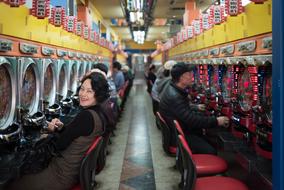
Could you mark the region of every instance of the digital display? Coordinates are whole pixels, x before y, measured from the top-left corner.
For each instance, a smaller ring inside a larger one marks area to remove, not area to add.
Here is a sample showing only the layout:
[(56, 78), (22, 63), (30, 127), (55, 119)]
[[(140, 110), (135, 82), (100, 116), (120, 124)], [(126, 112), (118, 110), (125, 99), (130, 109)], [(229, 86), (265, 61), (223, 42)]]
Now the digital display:
[(24, 75), (23, 80), (21, 92), (21, 106), (23, 106), (23, 108), (31, 110), (33, 107), (35, 103), (36, 93), (36, 77), (34, 69), (32, 66), (33, 65), (29, 65)]
[(43, 95), (44, 100), (49, 100), (49, 99), (51, 96), (53, 84), (53, 71), (52, 66), (50, 63), (49, 66), (48, 66), (44, 75), (44, 91)]
[(7, 69), (4, 65), (1, 65), (0, 68), (0, 107), (0, 126), (2, 126), (8, 118), (11, 107), (12, 98), (11, 93), (12, 95), (12, 88), (11, 77)]

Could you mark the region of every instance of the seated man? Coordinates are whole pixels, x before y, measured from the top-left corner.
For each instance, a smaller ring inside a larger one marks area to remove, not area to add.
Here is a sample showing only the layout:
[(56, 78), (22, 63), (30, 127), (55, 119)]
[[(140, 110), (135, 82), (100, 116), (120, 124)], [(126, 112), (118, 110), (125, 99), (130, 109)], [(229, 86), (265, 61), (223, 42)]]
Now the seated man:
[(218, 126), (227, 126), (229, 123), (229, 118), (223, 116), (219, 117), (214, 117), (204, 116), (199, 114), (194, 110), (190, 104), (187, 90), (192, 84), (193, 68), (183, 63), (179, 63), (174, 65), (171, 71), (172, 78), (169, 85), (167, 85), (160, 95), (159, 111), (163, 115), (167, 122), (172, 122), (175, 118), (179, 122), (186, 136), (189, 145), (193, 152), (193, 153), (216, 154), (216, 150), (207, 142), (203, 136), (202, 129), (205, 128), (210, 128)]

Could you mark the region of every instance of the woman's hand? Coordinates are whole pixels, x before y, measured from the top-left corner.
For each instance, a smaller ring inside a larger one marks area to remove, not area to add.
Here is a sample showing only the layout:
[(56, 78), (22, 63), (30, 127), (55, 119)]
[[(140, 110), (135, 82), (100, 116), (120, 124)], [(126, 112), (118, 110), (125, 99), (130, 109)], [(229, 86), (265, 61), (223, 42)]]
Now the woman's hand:
[(53, 118), (55, 119), (52, 119), (52, 121), (48, 123), (48, 130), (52, 132), (56, 130), (61, 130), (64, 124), (57, 118)]

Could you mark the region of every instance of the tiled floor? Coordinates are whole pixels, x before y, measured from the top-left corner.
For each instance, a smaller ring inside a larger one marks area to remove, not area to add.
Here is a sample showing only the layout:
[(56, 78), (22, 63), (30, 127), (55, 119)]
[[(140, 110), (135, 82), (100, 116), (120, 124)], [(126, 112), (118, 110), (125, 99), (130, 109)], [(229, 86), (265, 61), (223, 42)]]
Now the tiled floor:
[(146, 91), (146, 86), (144, 81), (141, 77), (136, 79), (125, 106), (124, 112), (115, 132), (116, 136), (111, 139), (112, 143), (109, 147), (110, 153), (107, 158), (107, 162), (104, 169), (96, 178), (98, 185), (95, 189), (102, 190), (167, 190), (178, 189), (177, 185), (180, 178), (178, 171), (173, 169), (175, 162), (175, 158), (169, 157), (164, 153), (162, 148), (160, 131), (156, 128), (154, 118), (152, 111), (152, 106), (150, 98)]

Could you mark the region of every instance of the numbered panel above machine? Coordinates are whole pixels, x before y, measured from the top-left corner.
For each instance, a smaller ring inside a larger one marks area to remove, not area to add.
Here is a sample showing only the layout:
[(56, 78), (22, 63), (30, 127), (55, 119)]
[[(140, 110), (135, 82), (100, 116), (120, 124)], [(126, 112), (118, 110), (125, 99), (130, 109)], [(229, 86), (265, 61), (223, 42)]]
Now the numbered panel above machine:
[(0, 109), (0, 130), (5, 130), (16, 118), (15, 119), (16, 101), (16, 76), (17, 62), (16, 58), (4, 57), (0, 57)]

